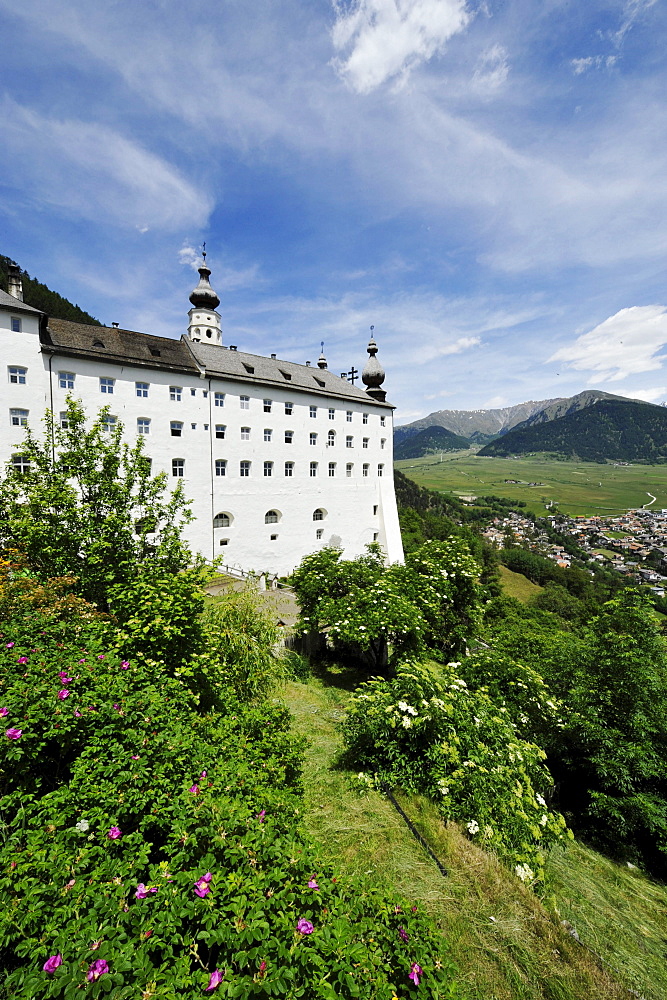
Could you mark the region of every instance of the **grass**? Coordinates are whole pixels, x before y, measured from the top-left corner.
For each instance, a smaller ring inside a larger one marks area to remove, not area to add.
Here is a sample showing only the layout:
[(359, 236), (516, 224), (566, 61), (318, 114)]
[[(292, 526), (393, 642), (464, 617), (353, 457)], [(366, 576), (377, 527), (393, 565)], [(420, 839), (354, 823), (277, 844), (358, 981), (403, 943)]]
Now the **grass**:
[(512, 571), (501, 564), (499, 567), (499, 575), (502, 588), (506, 595), (517, 599), (523, 603), (529, 603), (531, 599), (543, 590), (544, 588), (534, 583), (522, 574)]
[[(572, 515), (591, 515), (614, 516), (650, 502), (649, 493), (656, 498), (653, 508), (667, 508), (667, 465), (651, 466), (642, 465), (624, 466), (551, 460), (542, 457), (512, 459), (488, 458), (466, 453), (458, 456), (444, 455), (442, 462), (432, 456), (396, 462), (396, 467), (421, 486), (460, 495), (495, 495), (525, 502), (532, 513), (544, 516), (548, 503), (555, 502), (561, 512)], [(519, 484), (505, 483), (506, 478), (520, 480)], [(527, 482), (537, 482), (537, 486), (528, 486)]]
[[(667, 971), (663, 968), (667, 893), (635, 872), (622, 869), (578, 845), (550, 861), (555, 903), (548, 909), (492, 856), (473, 845), (454, 824), (444, 825), (432, 803), (422, 797), (396, 793), (397, 799), (449, 871), (445, 879), (388, 800), (375, 791), (360, 793), (355, 775), (335, 765), (341, 746), (336, 728), (357, 679), (353, 673), (335, 670), (306, 684), (288, 683), (283, 695), (293, 714), (295, 730), (310, 741), (305, 767), (306, 827), (325, 855), (339, 870), (368, 874), (389, 890), (399, 892), (427, 909), (439, 927), (460, 970), (459, 979), (463, 1000), (619, 1000), (628, 996), (628, 986), (640, 991), (645, 1000), (659, 1000), (667, 995)], [(561, 920), (568, 920), (586, 942), (610, 964), (607, 968), (561, 926)]]

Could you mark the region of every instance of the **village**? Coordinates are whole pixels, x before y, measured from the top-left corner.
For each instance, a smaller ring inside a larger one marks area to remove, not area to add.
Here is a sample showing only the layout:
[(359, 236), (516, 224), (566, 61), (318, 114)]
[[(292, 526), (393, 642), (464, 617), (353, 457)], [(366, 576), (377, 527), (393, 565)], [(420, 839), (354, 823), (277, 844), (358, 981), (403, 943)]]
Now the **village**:
[(639, 584), (646, 585), (657, 597), (664, 597), (667, 584), (667, 510), (638, 508), (614, 517), (590, 516), (569, 516), (561, 513), (548, 515), (543, 521), (554, 532), (575, 543), (582, 552), (575, 557), (562, 545), (553, 542), (545, 528), (526, 514), (512, 512), (506, 517), (495, 517), (483, 534), (486, 539), (500, 548), (517, 543), (526, 545), (530, 550), (554, 561), (562, 568), (568, 568), (574, 558), (613, 570)]

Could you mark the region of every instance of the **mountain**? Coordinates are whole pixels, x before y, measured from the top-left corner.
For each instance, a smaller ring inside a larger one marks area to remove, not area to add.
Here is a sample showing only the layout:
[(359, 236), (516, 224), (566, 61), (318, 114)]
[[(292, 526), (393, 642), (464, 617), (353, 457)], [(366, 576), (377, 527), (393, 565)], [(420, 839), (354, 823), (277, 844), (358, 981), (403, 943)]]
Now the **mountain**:
[(442, 410), (434, 412), (425, 417), (406, 425), (396, 428), (394, 437), (395, 445), (427, 428), (435, 426), (442, 427), (455, 434), (478, 443), (486, 441), (504, 432), (549, 406), (563, 402), (563, 398), (538, 401), (530, 401), (503, 408), (470, 410)]
[(482, 456), (496, 456), (503, 457), (531, 452), (547, 452), (588, 461), (601, 462), (605, 460), (667, 462), (667, 408), (648, 403), (613, 397), (599, 400), (594, 404), (549, 421), (514, 428), (501, 437), (486, 445), (478, 452)]
[[(33, 278), (25, 271), (21, 269), (21, 276), (25, 303), (44, 312), (50, 317), (91, 325), (101, 326), (100, 322), (89, 314), (44, 284)], [(7, 256), (0, 255), (0, 287), (3, 291), (7, 291), (8, 267), (16, 263)]]
[(395, 450), (394, 455), (395, 460), (417, 458), (426, 455), (440, 452), (467, 449), (470, 443), (468, 440), (453, 433), (440, 426), (428, 427), (404, 440)]
[[(532, 426), (561, 418), (592, 405), (596, 405), (602, 400), (606, 400), (622, 402), (628, 401), (628, 398), (597, 390), (585, 390), (571, 397), (551, 402), (520, 423), (515, 425), (514, 429)], [(641, 400), (629, 400), (641, 403)]]

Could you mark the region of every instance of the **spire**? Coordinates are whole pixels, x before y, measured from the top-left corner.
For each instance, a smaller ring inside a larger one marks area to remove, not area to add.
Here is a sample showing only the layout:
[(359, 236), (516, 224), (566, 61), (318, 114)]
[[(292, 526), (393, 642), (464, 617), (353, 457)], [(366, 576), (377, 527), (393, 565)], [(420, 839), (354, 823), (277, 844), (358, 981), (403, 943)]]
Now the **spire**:
[(200, 277), (199, 283), (189, 296), (192, 307), (189, 312), (188, 336), (192, 342), (207, 342), (222, 346), (222, 335), (220, 315), (215, 311), (220, 302), (219, 298), (209, 283), (211, 271), (206, 262), (206, 251), (204, 242), (202, 254), (202, 262), (198, 269)]
[(385, 379), (385, 372), (376, 358), (378, 348), (373, 336), (374, 326), (370, 326), (371, 336), (367, 349), (369, 355), (369, 359), (364, 368), (362, 374), (362, 380), (367, 388), (366, 390), (369, 395), (381, 402), (385, 402), (386, 393), (381, 387)]
[(320, 369), (327, 369), (327, 362), (326, 358), (324, 354), (324, 343), (322, 340), (321, 345), (321, 352), (317, 364)]
[(209, 282), (211, 271), (206, 263), (206, 259), (205, 242), (202, 254), (203, 259), (201, 264), (198, 269), (200, 280), (198, 284), (188, 298), (194, 307), (215, 310), (220, 303), (220, 299), (212, 288)]

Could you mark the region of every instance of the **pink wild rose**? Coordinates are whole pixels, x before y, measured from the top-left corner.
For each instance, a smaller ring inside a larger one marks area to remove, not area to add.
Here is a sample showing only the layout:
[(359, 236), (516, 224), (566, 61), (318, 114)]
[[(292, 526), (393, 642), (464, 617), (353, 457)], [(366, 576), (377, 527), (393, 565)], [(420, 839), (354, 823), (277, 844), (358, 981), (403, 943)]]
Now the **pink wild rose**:
[(70, 695), (70, 691), (64, 688), (60, 690), (59, 689), (57, 696), (58, 700), (65, 700)]
[(46, 961), (43, 966), (43, 971), (44, 971), (52, 975), (58, 967), (62, 964), (62, 958), (60, 953), (50, 956)]
[(100, 976), (109, 973), (109, 967), (107, 961), (103, 959), (99, 959), (92, 962), (87, 973), (86, 977), (89, 982), (95, 982)]
[(259, 968), (258, 973), (261, 978), (265, 975), (267, 967), (267, 963), (265, 960), (261, 960)]
[(412, 963), (410, 972), (408, 976), (409, 979), (413, 980), (414, 984), (418, 986), (420, 981), (420, 977), (423, 976), (423, 970), (420, 965), (416, 963)]
[(300, 918), (297, 923), (297, 931), (304, 935), (308, 935), (313, 933), (314, 927), (312, 923), (304, 918)]
[(158, 887), (147, 887), (142, 883), (137, 884), (137, 889), (135, 893), (135, 898), (141, 899), (146, 898), (150, 894), (154, 894), (158, 892)]
[(116, 826), (112, 826), (109, 830), (107, 834), (107, 839), (114, 840), (120, 839), (122, 836), (122, 832), (120, 828)]
[(128, 669), (130, 665), (129, 661), (125, 660), (124, 659), (121, 663), (121, 669), (126, 670)]
[(8, 715), (9, 711), (8, 707), (0, 707), (0, 717), (4, 717)]
[(6, 644), (6, 648), (8, 649), (12, 649), (14, 647), (15, 643), (14, 642), (10, 642)]
[(22, 730), (19, 728), (11, 727), (6, 730), (6, 735), (9, 739), (13, 740), (17, 740), (21, 738), (22, 734)]
[(406, 944), (409, 940), (410, 936), (403, 927), (399, 927), (398, 932), (399, 936)]
[(194, 887), (194, 891), (200, 898), (204, 898), (212, 891), (208, 883), (210, 880), (204, 876), (195, 883)]
[(215, 990), (223, 981), (224, 975), (220, 970), (216, 969), (215, 971), (210, 974), (209, 983), (203, 992), (211, 992)]
[(312, 878), (308, 883), (308, 887), (314, 890), (319, 890), (319, 886), (315, 878)]
[(200, 794), (200, 790), (198, 785), (194, 783), (188, 790), (191, 794), (195, 795), (195, 796)]
[(28, 657), (26, 656), (20, 656), (17, 661), (19, 665), (26, 665), (28, 662)]
[[(73, 678), (68, 675), (67, 671), (60, 671), (58, 675), (61, 683), (66, 684), (71, 682)], [(21, 660), (18, 661), (21, 662)]]
[(256, 817), (260, 823), (263, 823), (266, 815), (266, 810), (262, 809), (257, 815), (257, 817)]

